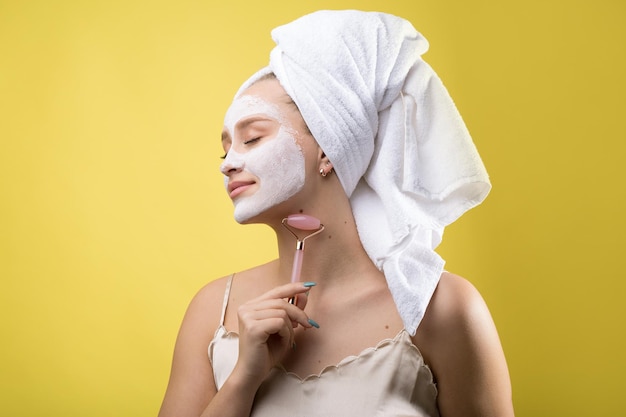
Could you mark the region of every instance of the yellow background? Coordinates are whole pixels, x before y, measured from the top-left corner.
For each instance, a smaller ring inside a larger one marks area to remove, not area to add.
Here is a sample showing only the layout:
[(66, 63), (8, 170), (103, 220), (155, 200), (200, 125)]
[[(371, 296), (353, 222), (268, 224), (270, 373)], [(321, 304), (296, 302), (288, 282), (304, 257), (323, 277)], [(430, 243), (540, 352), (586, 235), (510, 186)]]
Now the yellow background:
[(187, 303), (200, 286), (212, 279), (274, 257), (273, 239), (267, 228), (237, 226), (219, 174), (221, 118), (238, 84), (266, 62), (271, 46), (270, 29), (318, 8), (357, 8), (386, 11), (408, 18), (432, 43), (426, 58), (446, 83), (474, 137), (492, 177), (494, 188), (486, 203), (449, 228), (440, 251), (448, 260), (448, 269), (467, 277), (483, 292), (498, 326), (510, 366), (517, 416), (562, 416), (619, 415), (623, 410), (626, 341), (624, 337), (625, 285), (623, 272), (626, 199), (624, 183), (626, 86), (626, 3), (619, 0), (531, 0), (511, 2), (450, 0), (376, 1), (143, 1), (0, 0), (0, 415), (5, 416), (152, 416), (157, 412), (166, 385), (175, 336)]

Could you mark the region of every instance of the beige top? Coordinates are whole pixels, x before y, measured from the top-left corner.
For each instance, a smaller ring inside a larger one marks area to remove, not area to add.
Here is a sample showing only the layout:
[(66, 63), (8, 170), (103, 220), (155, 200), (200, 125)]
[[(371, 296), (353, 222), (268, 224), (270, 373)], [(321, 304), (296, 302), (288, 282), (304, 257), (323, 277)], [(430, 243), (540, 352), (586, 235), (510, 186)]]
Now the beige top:
[[(386, 417), (397, 416), (430, 417), (439, 416), (436, 402), (437, 391), (432, 374), (406, 330), (402, 330), (392, 339), (385, 339), (373, 347), (365, 349), (357, 356), (350, 356), (342, 360), (336, 365), (326, 367), (318, 374), (301, 378), (279, 366), (274, 368), (258, 390), (251, 414), (252, 417), (298, 417), (323, 416), (360, 417), (375, 416)], [(208, 349), (216, 385), (219, 390), (234, 368), (238, 355), (238, 333), (226, 331), (223, 325), (232, 280), (232, 276), (227, 284), (220, 324)]]

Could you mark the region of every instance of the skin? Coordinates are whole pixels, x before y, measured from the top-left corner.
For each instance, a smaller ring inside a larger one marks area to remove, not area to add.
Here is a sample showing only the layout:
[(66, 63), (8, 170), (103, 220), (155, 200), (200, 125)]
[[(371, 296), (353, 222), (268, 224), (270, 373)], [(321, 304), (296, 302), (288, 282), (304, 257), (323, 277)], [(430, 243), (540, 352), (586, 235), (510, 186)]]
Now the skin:
[[(322, 177), (319, 173), (320, 168), (329, 171), (332, 166), (307, 130), (299, 113), (277, 81), (270, 78), (255, 84), (246, 91), (277, 105), (296, 132), (295, 138), (305, 157), (305, 184), (290, 198), (247, 220), (267, 224), (276, 231), (279, 255), (276, 260), (236, 274), (224, 323), (226, 329), (239, 332), (240, 354), (232, 374), (220, 390), (216, 390), (206, 349), (219, 324), (226, 279), (222, 278), (211, 282), (199, 291), (191, 302), (180, 329), (174, 353), (171, 376), (159, 416), (222, 416), (249, 416), (256, 391), (272, 367), (279, 362), (288, 370), (302, 377), (314, 373), (350, 355), (354, 355), (386, 338), (394, 338), (403, 327), (383, 276), (368, 258), (360, 243), (349, 202), (336, 176), (332, 174)], [(480, 294), (468, 281), (450, 273), (444, 273), (413, 341), (432, 370), (439, 390), (438, 404), (443, 417), (513, 416), (510, 381), (505, 359), (493, 320)], [(298, 211), (323, 219), (326, 229), (307, 243), (307, 252), (302, 269), (303, 280), (318, 283), (310, 291), (301, 283), (289, 283), (293, 256), (293, 237), (280, 226), (281, 219)], [(225, 173), (232, 182), (249, 178), (245, 171), (233, 169)], [(226, 151), (239, 140), (236, 135), (223, 143)], [(322, 326), (316, 330), (307, 322), (311, 317)], [(297, 295), (297, 305), (291, 305), (285, 300)], [(298, 349), (290, 349), (295, 340)], [(246, 193), (255, 192), (252, 186)]]
[[(220, 169), (224, 173), (226, 186), (235, 206), (234, 218), (241, 223), (286, 200), (300, 190), (304, 184), (304, 156), (294, 136), (296, 132), (277, 106), (253, 95), (245, 94), (235, 100), (229, 109), (225, 118), (224, 137), (226, 143), (230, 142), (230, 148)], [(239, 170), (247, 174), (246, 180), (230, 181), (229, 172), (235, 172)]]

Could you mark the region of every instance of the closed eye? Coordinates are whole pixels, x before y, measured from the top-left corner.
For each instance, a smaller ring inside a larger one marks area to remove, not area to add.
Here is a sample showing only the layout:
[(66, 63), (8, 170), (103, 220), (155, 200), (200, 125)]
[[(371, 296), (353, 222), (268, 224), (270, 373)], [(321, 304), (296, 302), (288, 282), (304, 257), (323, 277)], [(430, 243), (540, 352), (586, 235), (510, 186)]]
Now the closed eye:
[[(245, 145), (253, 144), (257, 142), (262, 138), (258, 137), (257, 138), (253, 138), (243, 142), (244, 146)], [(223, 156), (220, 157), (220, 159), (224, 159), (227, 157), (228, 153), (227, 151)]]
[(262, 138), (258, 137), (257, 138), (253, 138), (243, 142), (244, 145), (246, 145), (254, 143), (260, 140)]

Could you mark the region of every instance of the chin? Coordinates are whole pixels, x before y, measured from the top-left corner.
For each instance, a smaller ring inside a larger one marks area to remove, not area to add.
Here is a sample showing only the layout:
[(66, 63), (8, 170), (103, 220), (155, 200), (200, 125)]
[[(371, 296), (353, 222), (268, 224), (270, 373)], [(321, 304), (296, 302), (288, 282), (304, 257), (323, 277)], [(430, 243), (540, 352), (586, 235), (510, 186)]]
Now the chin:
[(268, 208), (262, 211), (253, 213), (248, 213), (238, 212), (235, 210), (234, 218), (236, 222), (243, 225), (254, 224), (264, 224), (269, 226), (278, 225), (289, 215), (300, 212), (300, 209), (294, 209), (293, 205), (286, 202), (283, 202)]
[(239, 219), (236, 217), (234, 218), (237, 223), (242, 225), (255, 224), (259, 222), (257, 221), (255, 221), (254, 218), (249, 218)]
[(242, 196), (241, 200), (235, 202), (234, 218), (237, 223), (242, 224), (261, 224), (274, 225), (280, 223), (282, 219), (292, 214), (300, 212), (298, 201), (301, 200), (295, 196), (300, 189), (294, 191), (284, 192), (277, 198), (267, 198), (267, 195), (257, 192), (249, 196)]
[(254, 224), (263, 223), (267, 218), (266, 211), (261, 211), (247, 212), (243, 210), (239, 210), (238, 211), (236, 207), (234, 214), (234, 218), (236, 222), (243, 225), (248, 224)]

